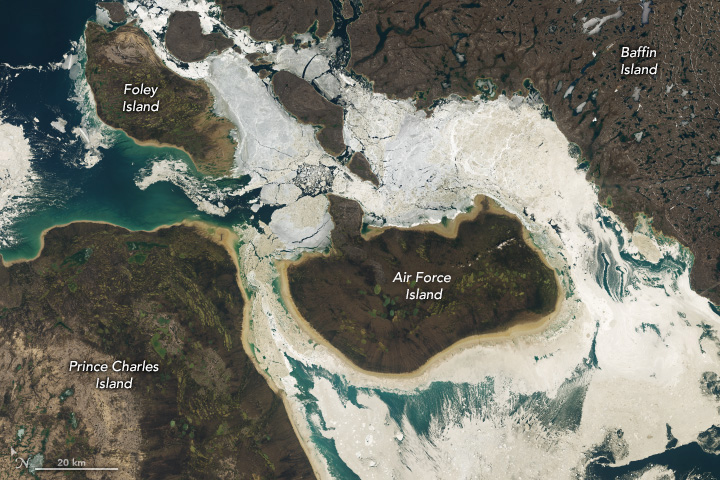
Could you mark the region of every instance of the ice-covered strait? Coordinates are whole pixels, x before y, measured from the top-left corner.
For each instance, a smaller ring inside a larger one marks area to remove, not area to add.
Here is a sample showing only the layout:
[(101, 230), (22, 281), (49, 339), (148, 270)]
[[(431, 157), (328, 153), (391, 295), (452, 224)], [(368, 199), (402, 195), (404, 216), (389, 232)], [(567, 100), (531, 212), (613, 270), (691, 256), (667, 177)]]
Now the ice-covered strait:
[[(597, 201), (597, 194), (569, 152), (569, 144), (553, 123), (528, 104), (502, 98), (492, 102), (452, 100), (437, 108), (429, 119), (407, 102), (391, 100), (350, 85), (343, 92), (347, 107), (345, 139), (352, 148), (362, 148), (382, 182), (377, 190), (340, 170), (333, 182), (333, 192), (359, 200), (372, 222), (405, 226), (438, 221), (465, 209), (476, 194), (487, 194), (521, 219), (552, 265), (560, 272), (567, 297), (545, 331), (467, 343), (432, 362), (431, 366), (415, 377), (379, 377), (357, 371), (331, 349), (319, 344), (287, 314), (272, 285), (278, 274), (264, 255), (272, 256), (273, 247), (263, 233), (243, 232), (250, 245), (242, 251), (247, 280), (254, 292), (252, 339), (259, 363), (287, 392), (302, 433), (317, 447), (330, 475), (338, 475), (341, 464), (362, 478), (413, 478), (431, 471), (434, 478), (492, 478), (498, 475), (574, 478), (607, 442), (606, 437), (623, 433), (615, 460), (621, 465), (665, 450), (668, 424), (681, 444), (691, 442), (717, 421), (719, 400), (703, 389), (703, 374), (720, 370), (715, 333), (718, 318), (705, 300), (690, 289), (687, 275), (692, 255), (678, 245), (637, 233), (645, 242), (635, 241)], [(654, 263), (642, 255), (653, 250), (663, 253)], [(350, 401), (341, 386), (355, 390)], [(440, 402), (435, 410), (416, 406)], [(421, 428), (420, 417), (427, 418), (427, 428)]]
[[(609, 436), (622, 429), (624, 446), (615, 456), (620, 465), (665, 450), (667, 424), (681, 444), (692, 442), (718, 419), (718, 400), (703, 389), (703, 374), (720, 370), (716, 331), (718, 317), (705, 300), (690, 289), (687, 275), (692, 256), (678, 245), (635, 233), (648, 242), (637, 242), (597, 203), (597, 195), (569, 153), (569, 145), (552, 121), (542, 118), (538, 109), (503, 98), (493, 102), (453, 100), (441, 106), (428, 119), (407, 102), (395, 101), (351, 86), (343, 92), (348, 102), (345, 137), (349, 145), (360, 143), (382, 182), (378, 190), (341, 172), (333, 181), (333, 192), (359, 200), (372, 219), (403, 226), (439, 221), (467, 207), (475, 194), (487, 194), (521, 219), (550, 262), (560, 272), (567, 297), (545, 331), (467, 343), (434, 360), (428, 369), (413, 377), (379, 377), (357, 371), (331, 349), (316, 343), (286, 312), (271, 285), (278, 274), (262, 253), (273, 255), (264, 235), (244, 232), (249, 245), (241, 253), (249, 285), (254, 289), (252, 339), (259, 363), (287, 392), (304, 435), (319, 448), (330, 475), (337, 475), (338, 462), (363, 478), (413, 478), (430, 471), (434, 478), (492, 478), (498, 475), (575, 478)], [(654, 263), (643, 256), (649, 244), (664, 256)], [(333, 449), (324, 444), (324, 438), (334, 439)], [(350, 401), (342, 388), (355, 390)], [(419, 406), (440, 402), (435, 410)]]
[[(292, 182), (306, 165), (334, 165), (329, 191), (360, 201), (371, 223), (406, 226), (435, 222), (463, 211), (477, 194), (486, 194), (520, 218), (563, 282), (566, 297), (548, 325), (540, 331), (517, 331), (506, 337), (477, 338), (451, 348), (414, 376), (378, 376), (357, 370), (289, 314), (280, 297), (275, 259), (295, 255), (306, 248), (326, 248), (329, 229), (326, 212), (320, 207), (305, 213), (287, 206), (277, 217), (281, 223), (257, 230), (249, 226), (237, 226), (244, 242), (240, 259), (244, 280), (252, 293), (248, 339), (260, 369), (288, 396), (289, 412), (323, 477), (360, 478), (575, 478), (594, 457), (609, 450), (618, 465), (666, 450), (668, 425), (680, 444), (690, 443), (717, 421), (720, 401), (703, 387), (707, 372), (720, 373), (717, 316), (705, 300), (690, 289), (688, 273), (693, 256), (677, 244), (643, 233), (626, 231), (598, 202), (595, 188), (586, 181), (557, 126), (527, 102), (501, 97), (495, 101), (450, 99), (427, 116), (407, 101), (391, 100), (350, 81), (337, 71), (328, 82), (345, 105), (345, 140), (350, 149), (363, 151), (381, 182), (379, 189), (357, 178), (325, 155), (314, 140), (311, 128), (294, 122), (275, 102), (267, 88), (236, 51), (207, 60), (207, 77), (220, 107), (239, 127), (238, 173), (251, 173), (251, 187)], [(292, 224), (303, 224), (302, 237), (315, 239), (311, 246), (289, 237)]]

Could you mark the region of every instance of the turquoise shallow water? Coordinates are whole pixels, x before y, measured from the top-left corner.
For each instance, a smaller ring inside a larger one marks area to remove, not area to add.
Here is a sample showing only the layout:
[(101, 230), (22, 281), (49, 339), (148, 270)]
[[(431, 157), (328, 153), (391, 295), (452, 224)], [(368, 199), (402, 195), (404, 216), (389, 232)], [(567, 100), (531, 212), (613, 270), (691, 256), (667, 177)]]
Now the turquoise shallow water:
[[(347, 383), (345, 378), (318, 367), (306, 365), (287, 356), (299, 392), (297, 396), (304, 406), (314, 446), (324, 457), (333, 478), (351, 480), (359, 478), (340, 457), (334, 438), (328, 438), (334, 428), (327, 426), (312, 390), (318, 378), (324, 378), (332, 384), (341, 402), (360, 408), (367, 408), (357, 399), (360, 393), (378, 398), (388, 407), (386, 422), (393, 422), (397, 431), (405, 435), (416, 434), (426, 442), (425, 447), (432, 451), (434, 436), (430, 435), (431, 427), (440, 430), (459, 425), (463, 420), (492, 418), (497, 406), (493, 379), (489, 377), (479, 384), (435, 382), (424, 388), (403, 392), (390, 390), (359, 388)], [(621, 478), (638, 478), (653, 466), (663, 466), (673, 469), (678, 479), (694, 478), (715, 479), (720, 475), (720, 455), (703, 450), (697, 441), (681, 446), (669, 444), (666, 450), (623, 466), (613, 466), (612, 453), (599, 446), (587, 452), (593, 459), (583, 472), (577, 472), (579, 478), (587, 480), (609, 480)], [(579, 367), (574, 376), (561, 387), (557, 399), (548, 399), (543, 393), (530, 396), (513, 396), (510, 400), (510, 413), (505, 422), (528, 421), (514, 416), (519, 412), (534, 413), (545, 426), (552, 429), (576, 429), (580, 422), (585, 388), (584, 376), (588, 370), (597, 367), (593, 364), (594, 352), (591, 352), (585, 364)], [(714, 426), (704, 434), (716, 442), (720, 429)], [(475, 451), (474, 446), (468, 445), (468, 452), (458, 452), (459, 457)], [(405, 449), (398, 443), (398, 452)]]
[[(245, 196), (225, 195), (229, 191), (236, 191), (246, 184), (247, 178), (212, 179), (198, 174), (187, 154), (175, 148), (140, 146), (120, 131), (107, 129), (105, 148), (100, 147), (101, 160), (89, 169), (81, 163), (88, 149), (72, 130), (85, 124), (80, 108), (88, 108), (87, 99), (72, 99), (77, 95), (76, 84), (67, 70), (47, 70), (47, 64), (30, 64), (31, 57), (20, 65), (33, 65), (42, 69), (17, 69), (12, 66), (0, 66), (0, 116), (3, 122), (22, 127), (32, 151), (31, 167), (33, 178), (29, 198), (17, 201), (22, 211), (4, 231), (0, 231), (0, 253), (6, 261), (34, 257), (39, 251), (42, 232), (51, 227), (77, 221), (103, 221), (135, 230), (147, 230), (185, 220), (199, 220), (227, 227), (245, 223), (252, 217), (266, 219), (272, 212), (267, 207), (254, 215), (249, 209), (249, 200), (256, 197), (259, 192), (250, 192)], [(229, 208), (225, 215), (212, 215), (199, 210), (183, 189), (167, 181), (158, 182), (141, 191), (135, 181), (156, 162), (163, 160), (182, 162), (188, 167), (183, 176), (196, 201), (207, 200), (215, 205), (221, 202)], [(58, 117), (67, 122), (64, 133), (50, 126)], [(77, 31), (68, 24), (68, 36)], [(63, 54), (57, 54), (54, 59), (61, 59)]]
[[(185, 152), (171, 148), (139, 146), (122, 133), (117, 133), (117, 139), (111, 148), (103, 152), (103, 159), (91, 169), (79, 168), (56, 168), (54, 172), (41, 171), (48, 179), (44, 184), (43, 195), (48, 201), (39, 201), (31, 207), (31, 212), (18, 218), (13, 227), (18, 240), (13, 246), (0, 250), (4, 259), (10, 261), (21, 258), (31, 258), (39, 252), (42, 230), (74, 221), (103, 221), (134, 230), (147, 230), (185, 220), (200, 220), (223, 226), (230, 226), (243, 223), (249, 218), (249, 211), (242, 207), (243, 199), (236, 199), (237, 207), (224, 217), (210, 215), (199, 211), (195, 205), (180, 188), (168, 182), (159, 182), (141, 191), (134, 182), (141, 169), (157, 159), (178, 159), (192, 165)], [(243, 184), (244, 180), (227, 180), (226, 183)]]

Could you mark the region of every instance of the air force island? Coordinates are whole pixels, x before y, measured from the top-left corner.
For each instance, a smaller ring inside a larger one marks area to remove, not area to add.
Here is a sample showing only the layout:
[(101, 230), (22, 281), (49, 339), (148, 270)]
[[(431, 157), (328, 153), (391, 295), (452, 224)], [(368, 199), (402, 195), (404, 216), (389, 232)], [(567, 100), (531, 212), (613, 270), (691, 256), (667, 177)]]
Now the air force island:
[(443, 292), (443, 288), (435, 292), (421, 290), (419, 287), (414, 290), (413, 289), (417, 283), (449, 283), (451, 280), (451, 275), (435, 275), (425, 274), (425, 272), (416, 272), (414, 280), (410, 274), (398, 272), (393, 278), (393, 282), (400, 282), (407, 283), (411, 286), (406, 291), (405, 298), (411, 300), (422, 300), (433, 299), (438, 300), (442, 299)]

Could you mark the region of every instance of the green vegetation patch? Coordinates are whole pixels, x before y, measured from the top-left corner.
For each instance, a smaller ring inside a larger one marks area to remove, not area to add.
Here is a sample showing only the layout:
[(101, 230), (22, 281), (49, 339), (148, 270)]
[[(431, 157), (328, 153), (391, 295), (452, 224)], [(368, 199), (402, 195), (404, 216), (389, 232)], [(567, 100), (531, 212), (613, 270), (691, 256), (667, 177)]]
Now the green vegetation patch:
[(84, 265), (89, 260), (93, 253), (93, 248), (85, 248), (78, 251), (72, 255), (67, 257), (62, 261), (61, 266), (66, 266), (68, 267)]
[(161, 359), (164, 359), (167, 353), (166, 349), (162, 345), (160, 341), (161, 333), (159, 332), (152, 336), (151, 340), (151, 344), (155, 352), (159, 355)]

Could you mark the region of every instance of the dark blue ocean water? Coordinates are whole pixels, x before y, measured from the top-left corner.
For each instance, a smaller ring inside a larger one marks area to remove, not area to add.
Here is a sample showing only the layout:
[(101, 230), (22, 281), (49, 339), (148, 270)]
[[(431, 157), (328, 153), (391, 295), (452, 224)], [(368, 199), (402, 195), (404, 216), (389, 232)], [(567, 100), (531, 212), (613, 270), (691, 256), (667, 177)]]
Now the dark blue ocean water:
[(75, 0), (71, 2), (39, 0), (30, 2), (15, 2), (5, 7), (0, 19), (0, 63), (7, 63), (13, 65), (40, 65), (60, 60), (63, 54), (69, 50), (72, 41), (78, 41), (83, 31), (87, 19), (94, 15), (96, 0)]
[(720, 455), (706, 452), (694, 441), (693, 443), (670, 449), (647, 458), (631, 462), (627, 465), (620, 467), (615, 467), (600, 463), (594, 463), (588, 466), (586, 474), (588, 480), (608, 480), (622, 478), (639, 478), (648, 469), (654, 466), (666, 467), (674, 472), (676, 480), (693, 479), (711, 480), (720, 478)]
[[(359, 408), (367, 408), (358, 403), (358, 393), (375, 396), (387, 406), (389, 414), (387, 421), (393, 421), (398, 431), (408, 435), (406, 428), (413, 428), (413, 433), (432, 441), (429, 435), (431, 421), (440, 426), (456, 426), (462, 418), (483, 418), (494, 401), (493, 378), (488, 378), (477, 386), (465, 383), (435, 382), (424, 388), (409, 392), (399, 392), (376, 389), (358, 388), (347, 383), (344, 378), (315, 366), (308, 366), (290, 357), (286, 357), (292, 368), (292, 375), (300, 392), (298, 397), (304, 404), (315, 445), (327, 460), (329, 468), (334, 478), (352, 480), (359, 478), (339, 456), (334, 440), (325, 437), (322, 432), (326, 429), (322, 413), (312, 392), (317, 378), (324, 378), (331, 382), (341, 401)], [(578, 478), (588, 480), (639, 479), (650, 467), (663, 466), (673, 470), (676, 480), (692, 479), (715, 480), (720, 479), (720, 455), (704, 451), (697, 442), (677, 447), (671, 445), (664, 451), (622, 466), (613, 466), (605, 456), (591, 462)], [(554, 424), (558, 424), (557, 406), (552, 406), (550, 402), (533, 402), (532, 398), (517, 397), (514, 401), (525, 409), (540, 414), (544, 411), (554, 414), (551, 419)], [(582, 413), (576, 405), (570, 405), (579, 425)], [(718, 442), (715, 429), (711, 428), (712, 436), (707, 443)], [(567, 421), (559, 421), (562, 428), (572, 428)], [(458, 452), (459, 456), (466, 455), (474, 449), (468, 445), (468, 452)], [(561, 478), (567, 478), (564, 471)], [(597, 457), (601, 452), (592, 454)]]

